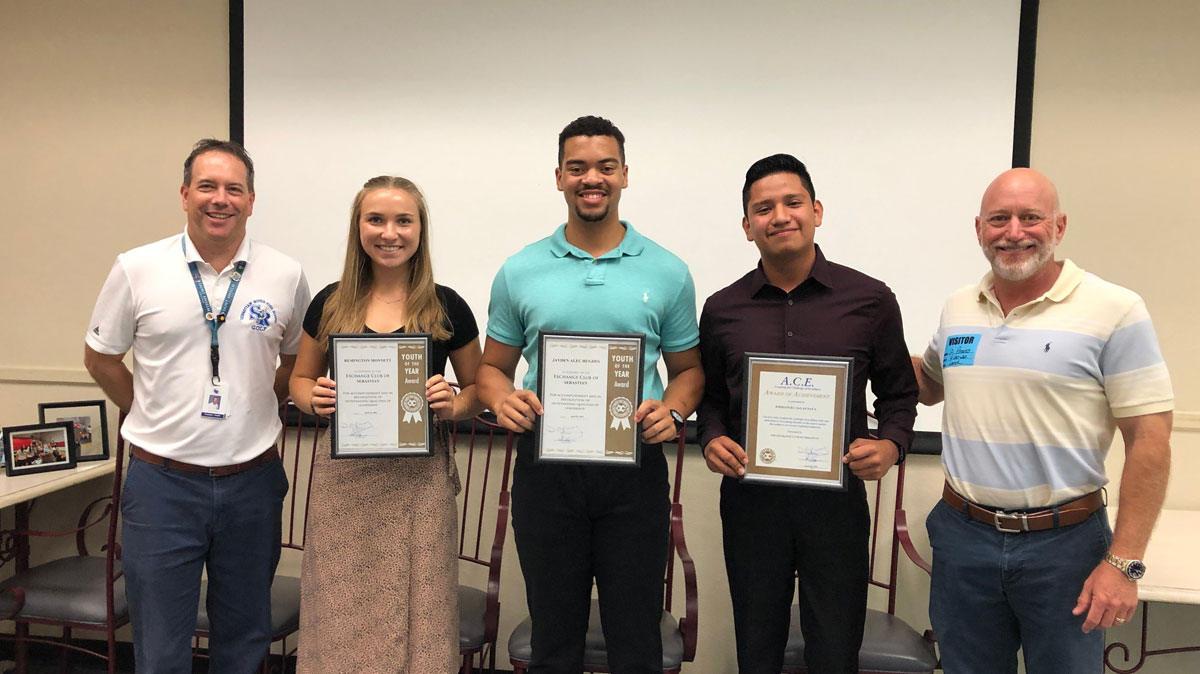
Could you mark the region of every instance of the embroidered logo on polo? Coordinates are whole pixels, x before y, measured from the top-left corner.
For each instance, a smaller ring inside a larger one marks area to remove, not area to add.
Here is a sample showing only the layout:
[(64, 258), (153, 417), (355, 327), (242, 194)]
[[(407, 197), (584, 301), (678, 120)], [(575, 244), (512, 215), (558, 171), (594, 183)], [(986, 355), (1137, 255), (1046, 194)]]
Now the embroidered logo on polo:
[(273, 322), (277, 322), (278, 318), (273, 306), (265, 300), (261, 299), (255, 299), (246, 304), (241, 311), (238, 318), (244, 322), (248, 320), (251, 321), (250, 329), (262, 332), (267, 330)]
[(942, 369), (958, 366), (970, 366), (974, 364), (977, 350), (981, 339), (981, 334), (960, 334), (947, 337), (945, 346)]

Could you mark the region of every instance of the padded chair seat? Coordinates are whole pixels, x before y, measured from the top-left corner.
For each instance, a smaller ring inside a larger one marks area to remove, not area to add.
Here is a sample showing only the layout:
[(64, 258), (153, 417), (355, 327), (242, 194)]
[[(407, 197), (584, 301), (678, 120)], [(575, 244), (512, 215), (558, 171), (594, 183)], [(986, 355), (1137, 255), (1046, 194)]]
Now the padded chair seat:
[[(591, 605), (588, 630), (586, 635), (584, 656), (585, 668), (594, 667), (607, 668), (607, 653), (601, 626), (600, 614), (597, 600), (593, 598)], [(676, 619), (669, 613), (664, 610), (660, 622), (660, 627), (663, 649), (663, 670), (677, 670), (682, 666), (683, 638)], [(508, 642), (508, 650), (510, 657), (519, 661), (528, 662), (531, 656), (530, 640), (531, 636), (531, 620), (527, 616), (514, 630)]]
[[(299, 629), (300, 600), (300, 579), (288, 576), (276, 576), (271, 587), (271, 630), (273, 637), (293, 632)], [(201, 586), (201, 595), (198, 610), (197, 631), (211, 632), (211, 625), (207, 612), (207, 596), (208, 582), (204, 579)]]
[(481, 649), (484, 644), (486, 597), (486, 592), (473, 587), (458, 585), (458, 598), (460, 622), (459, 651), (471, 651)]
[[(938, 664), (932, 645), (902, 620), (885, 612), (868, 609), (865, 622), (863, 643), (859, 654), (859, 669), (865, 671), (906, 673), (932, 673)], [(784, 663), (788, 667), (802, 666), (804, 662), (804, 638), (800, 629), (799, 606), (794, 604), (792, 608), (788, 643), (785, 650)]]
[[(56, 560), (36, 566), (1, 583), (0, 588), (20, 586), (25, 592), (25, 604), (19, 615), (25, 618), (92, 624), (102, 629), (107, 622), (106, 610), (105, 579), (106, 561), (104, 557), (76, 556)], [(113, 583), (114, 620), (119, 625), (128, 620), (128, 613), (124, 577), (120, 577)], [(6, 615), (12, 612), (16, 602), (10, 593), (2, 593), (0, 597), (0, 615)], [(114, 574), (120, 573), (120, 562), (114, 562)]]

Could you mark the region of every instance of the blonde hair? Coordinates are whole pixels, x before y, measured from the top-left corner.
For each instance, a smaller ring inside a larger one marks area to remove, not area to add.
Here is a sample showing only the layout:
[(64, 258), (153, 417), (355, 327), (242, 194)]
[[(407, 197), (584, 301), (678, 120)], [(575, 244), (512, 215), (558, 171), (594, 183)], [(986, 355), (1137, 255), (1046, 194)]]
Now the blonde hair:
[(338, 286), (329, 296), (324, 304), (317, 339), (322, 348), (327, 348), (329, 333), (359, 333), (365, 325), (366, 308), (374, 280), (372, 261), (362, 247), (359, 226), (363, 202), (368, 194), (381, 189), (400, 189), (409, 194), (417, 204), (421, 224), (418, 248), (409, 261), (409, 285), (405, 308), (405, 331), (411, 333), (428, 333), (436, 340), (447, 340), (450, 336), (445, 313), (436, 294), (429, 248), (429, 217), (427, 205), (423, 195), (414, 183), (405, 178), (392, 176), (377, 176), (367, 181), (355, 197), (352, 205), (343, 272)]

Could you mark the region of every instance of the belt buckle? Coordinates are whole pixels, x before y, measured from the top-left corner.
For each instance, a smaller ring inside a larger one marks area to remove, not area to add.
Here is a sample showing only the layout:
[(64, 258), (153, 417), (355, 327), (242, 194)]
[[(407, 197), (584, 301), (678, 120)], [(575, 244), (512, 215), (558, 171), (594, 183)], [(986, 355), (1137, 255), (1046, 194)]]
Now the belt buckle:
[(221, 476), (217, 473), (218, 467), (209, 467), (207, 473), (210, 478)]
[[(997, 531), (1004, 533), (1020, 533), (1029, 531), (1028, 524), (1028, 516), (1024, 513), (1009, 513), (998, 509), (994, 514), (994, 526)], [(1019, 528), (1007, 528), (1002, 525), (1001, 518), (1010, 518), (1016, 520), (1020, 524)]]

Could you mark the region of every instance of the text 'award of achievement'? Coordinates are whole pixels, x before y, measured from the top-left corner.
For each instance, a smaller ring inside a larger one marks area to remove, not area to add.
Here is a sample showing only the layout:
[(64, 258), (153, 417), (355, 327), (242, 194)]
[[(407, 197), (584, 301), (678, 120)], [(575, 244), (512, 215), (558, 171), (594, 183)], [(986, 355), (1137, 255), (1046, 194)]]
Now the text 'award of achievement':
[(328, 361), (331, 379), (336, 383), (336, 409), (331, 422), (331, 458), (431, 456), (433, 451), (430, 413), (425, 395), (431, 338), (428, 334), (366, 334), (330, 334), (329, 339)]
[(544, 411), (537, 429), (537, 461), (602, 463), (635, 466), (640, 465), (640, 433), (632, 418), (641, 400), (645, 335), (578, 332), (560, 332), (544, 331), (539, 333), (538, 392)]
[(847, 443), (853, 362), (852, 358), (804, 356), (747, 353), (745, 371), (744, 447), (748, 460), (742, 480), (838, 490), (846, 490), (845, 465), (841, 462)]

